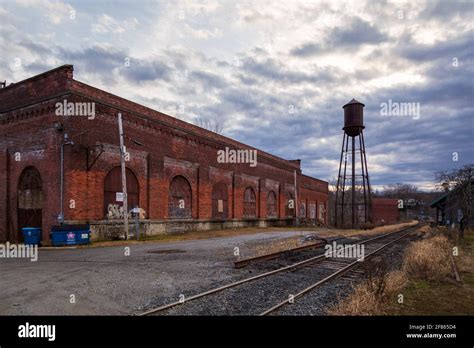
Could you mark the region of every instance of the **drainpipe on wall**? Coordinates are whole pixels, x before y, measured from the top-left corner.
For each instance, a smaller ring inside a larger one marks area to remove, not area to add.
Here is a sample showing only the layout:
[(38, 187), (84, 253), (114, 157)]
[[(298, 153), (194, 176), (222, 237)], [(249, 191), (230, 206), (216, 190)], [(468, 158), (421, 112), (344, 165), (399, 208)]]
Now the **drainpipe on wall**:
[(299, 216), (297, 194), (297, 179), (296, 170), (294, 170), (294, 187), (295, 205), (295, 220), (296, 226), (299, 226)]
[(61, 145), (60, 164), (60, 212), (58, 216), (58, 222), (62, 225), (64, 222), (64, 147), (67, 145), (74, 145), (74, 141), (70, 141), (69, 142), (67, 133), (65, 133), (64, 136), (64, 141)]

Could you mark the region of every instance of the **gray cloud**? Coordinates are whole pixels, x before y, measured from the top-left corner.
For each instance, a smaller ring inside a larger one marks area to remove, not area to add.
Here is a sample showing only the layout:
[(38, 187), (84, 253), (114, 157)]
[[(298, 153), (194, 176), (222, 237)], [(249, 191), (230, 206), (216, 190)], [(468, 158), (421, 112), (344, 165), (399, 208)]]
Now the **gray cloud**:
[(425, 8), (422, 11), (419, 16), (419, 18), (424, 19), (431, 20), (435, 18), (442, 20), (448, 20), (453, 18), (457, 16), (462, 17), (468, 17), (473, 15), (474, 11), (474, 7), (471, 1), (462, 1), (457, 0), (453, 1), (428, 1)]
[(386, 40), (387, 36), (380, 31), (376, 26), (371, 25), (367, 22), (357, 17), (352, 20), (350, 27), (346, 27), (338, 28), (334, 29), (330, 36), (330, 41), (332, 46), (354, 46), (362, 44), (374, 44), (379, 43)]
[(326, 52), (337, 50), (342, 50), (357, 46), (364, 44), (376, 44), (387, 40), (388, 36), (384, 34), (375, 26), (357, 17), (354, 17), (348, 26), (341, 27), (337, 27), (330, 31), (327, 37), (323, 43), (308, 42), (290, 49), (289, 54), (301, 58), (311, 57)]
[(131, 82), (140, 83), (150, 81), (161, 80), (166, 81), (170, 81), (171, 77), (171, 69), (168, 65), (161, 61), (157, 60), (143, 60), (131, 58), (131, 63), (129, 67), (125, 67), (121, 69), (121, 71), (125, 77), (129, 79)]
[(292, 56), (307, 57), (312, 56), (316, 54), (320, 53), (324, 50), (318, 45), (314, 43), (307, 43), (300, 46), (294, 48), (290, 50), (290, 54), (294, 55)]
[[(281, 22), (282, 18), (274, 8), (261, 9), (257, 3), (247, 6), (243, 18), (233, 17), (238, 12), (222, 6), (224, 13), (189, 15), (183, 21), (169, 20), (165, 11), (173, 8), (173, 4), (159, 9), (164, 14), (145, 21), (138, 17), (140, 27), (148, 36), (141, 36), (134, 30), (134, 41), (122, 41), (130, 34), (105, 44), (88, 32), (90, 26), (68, 26), (41, 28), (24, 28), (12, 17), (3, 19), (2, 42), (8, 42), (4, 60), (9, 63), (15, 57), (21, 57), (25, 64), (17, 71), (8, 64), (0, 65), (0, 77), (30, 76), (55, 67), (55, 62), (75, 64), (76, 78), (102, 89), (104, 85), (114, 93), (145, 104), (165, 113), (174, 106), (184, 104), (188, 121), (198, 117), (218, 121), (225, 127), (223, 134), (287, 159), (301, 158), (305, 173), (327, 180), (334, 177), (338, 170), (331, 165), (338, 162), (342, 139), (343, 105), (353, 97), (365, 103), (365, 132), (370, 172), (373, 185), (386, 185), (398, 182), (414, 183), (433, 180), (432, 172), (474, 161), (472, 149), (473, 145), (473, 35), (466, 29), (472, 14), (472, 3), (440, 1), (428, 1), (418, 16), (401, 22), (396, 19), (397, 6), (383, 2), (361, 4), (365, 11), (364, 20), (349, 11), (340, 14), (344, 20), (322, 29), (320, 37), (296, 35)], [(389, 100), (404, 102), (420, 102), (422, 113), (420, 119), (380, 116), (380, 103)], [(210, 18), (223, 35), (219, 54), (213, 53), (217, 41), (191, 40), (179, 32), (188, 19), (191, 23), (190, 27), (197, 27), (212, 31)], [(332, 15), (334, 10), (320, 4), (315, 7), (306, 3), (295, 11), (294, 27), (304, 30), (318, 20), (321, 13)], [(108, 13), (111, 17), (126, 18), (128, 6), (102, 4), (98, 5), (77, 5), (78, 15)], [(430, 45), (419, 44), (413, 38), (416, 27), (450, 31), (449, 40), (440, 38)], [(413, 70), (413, 77), (393, 84), (387, 77), (407, 73)], [(8, 4), (8, 10), (18, 18), (23, 18), (27, 9)], [(168, 36), (160, 36), (160, 47), (149, 47), (148, 41), (163, 31)], [(401, 29), (390, 37), (385, 29), (397, 25)], [(328, 53), (335, 57), (335, 63), (319, 61)], [(349, 64), (364, 53), (365, 62), (355, 65)], [(459, 162), (454, 163), (451, 159), (453, 151), (459, 152)], [(458, 57), (459, 67), (452, 66), (452, 57)], [(130, 58), (130, 67), (123, 66), (126, 57)], [(297, 111), (289, 114), (289, 105), (293, 105)], [(278, 45), (281, 38), (286, 38), (284, 46)], [(56, 40), (45, 39), (52, 32)], [(140, 4), (133, 14), (139, 17)], [(159, 30), (149, 25), (157, 21)], [(79, 37), (89, 37), (88, 41), (81, 41)], [(244, 20), (244, 29), (237, 26)], [(408, 6), (407, 16), (413, 7)], [(235, 64), (234, 57), (242, 64)], [(34, 12), (29, 18), (37, 18)], [(459, 33), (451, 31), (455, 26)]]
[(452, 63), (452, 58), (456, 57), (461, 61), (473, 62), (474, 54), (474, 48), (472, 44), (474, 41), (474, 33), (471, 31), (464, 35), (450, 40), (438, 43), (434, 45), (422, 45), (414, 43), (408, 38), (402, 43), (401, 47), (397, 47), (397, 53), (406, 58), (417, 62), (426, 61), (428, 62), (442, 59), (446, 59), (446, 63)]
[(189, 74), (189, 78), (191, 81), (194, 80), (199, 82), (202, 86), (203, 87), (209, 89), (222, 88), (226, 86), (225, 82), (222, 78), (215, 74), (202, 71), (194, 71)]

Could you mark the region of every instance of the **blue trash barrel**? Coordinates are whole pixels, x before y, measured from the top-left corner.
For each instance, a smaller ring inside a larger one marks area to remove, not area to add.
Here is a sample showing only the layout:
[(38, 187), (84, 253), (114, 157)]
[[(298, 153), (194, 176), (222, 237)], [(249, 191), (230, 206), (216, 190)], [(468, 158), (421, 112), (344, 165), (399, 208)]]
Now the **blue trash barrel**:
[(22, 228), (22, 233), (24, 241), (24, 244), (33, 245), (37, 245), (40, 243), (41, 237), (41, 228), (33, 227), (24, 227), (26, 228)]
[(75, 245), (90, 244), (90, 229), (89, 225), (63, 225), (61, 226), (54, 226), (52, 227), (50, 235), (53, 246), (64, 246)]

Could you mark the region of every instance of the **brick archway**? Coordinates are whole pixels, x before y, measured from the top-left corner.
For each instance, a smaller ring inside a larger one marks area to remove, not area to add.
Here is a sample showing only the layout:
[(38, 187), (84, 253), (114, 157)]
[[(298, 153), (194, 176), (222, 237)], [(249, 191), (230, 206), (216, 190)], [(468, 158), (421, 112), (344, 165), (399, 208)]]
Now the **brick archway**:
[[(294, 210), (295, 204), (293, 195), (291, 192), (287, 192), (286, 197), (285, 211), (286, 217), (294, 217), (295, 213), (295, 208)], [(290, 208), (290, 201), (294, 202), (293, 203), (292, 208)]]
[(188, 219), (192, 218), (192, 191), (191, 186), (189, 182), (184, 176), (178, 175), (173, 178), (170, 183), (169, 189), (168, 200), (168, 217), (172, 219)]
[(274, 191), (269, 191), (267, 195), (266, 205), (267, 211), (267, 217), (270, 218), (276, 218), (277, 216), (277, 197)]
[[(104, 216), (109, 219), (120, 219), (120, 209), (123, 208), (123, 201), (117, 201), (118, 196), (117, 193), (122, 193), (122, 188), (121, 167), (118, 166), (111, 169), (104, 180)], [(139, 185), (138, 180), (134, 173), (128, 168), (126, 168), (127, 192), (128, 199), (127, 200), (129, 211), (139, 205)]]
[(227, 185), (221, 182), (213, 185), (212, 196), (212, 218), (217, 219), (226, 219), (228, 216), (228, 192)]
[(244, 195), (243, 216), (249, 218), (255, 218), (256, 216), (256, 197), (255, 192), (252, 187), (247, 187), (245, 190)]
[(37, 227), (42, 228), (42, 209), (43, 201), (42, 180), (39, 172), (35, 167), (31, 166), (25, 168), (21, 174), (18, 184), (18, 204), (17, 208), (18, 220), (18, 226), (17, 235), (12, 237), (16, 240), (22, 240), (21, 229), (25, 227)]

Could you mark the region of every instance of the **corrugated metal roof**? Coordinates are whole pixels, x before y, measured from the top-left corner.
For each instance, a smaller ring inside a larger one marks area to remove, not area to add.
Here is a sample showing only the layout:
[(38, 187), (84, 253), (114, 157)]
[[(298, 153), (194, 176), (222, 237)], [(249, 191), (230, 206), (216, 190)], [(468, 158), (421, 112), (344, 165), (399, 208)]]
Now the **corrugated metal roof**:
[(447, 193), (443, 195), (432, 202), (430, 203), (430, 207), (432, 208), (437, 204), (441, 202), (441, 201), (446, 199), (449, 193)]

